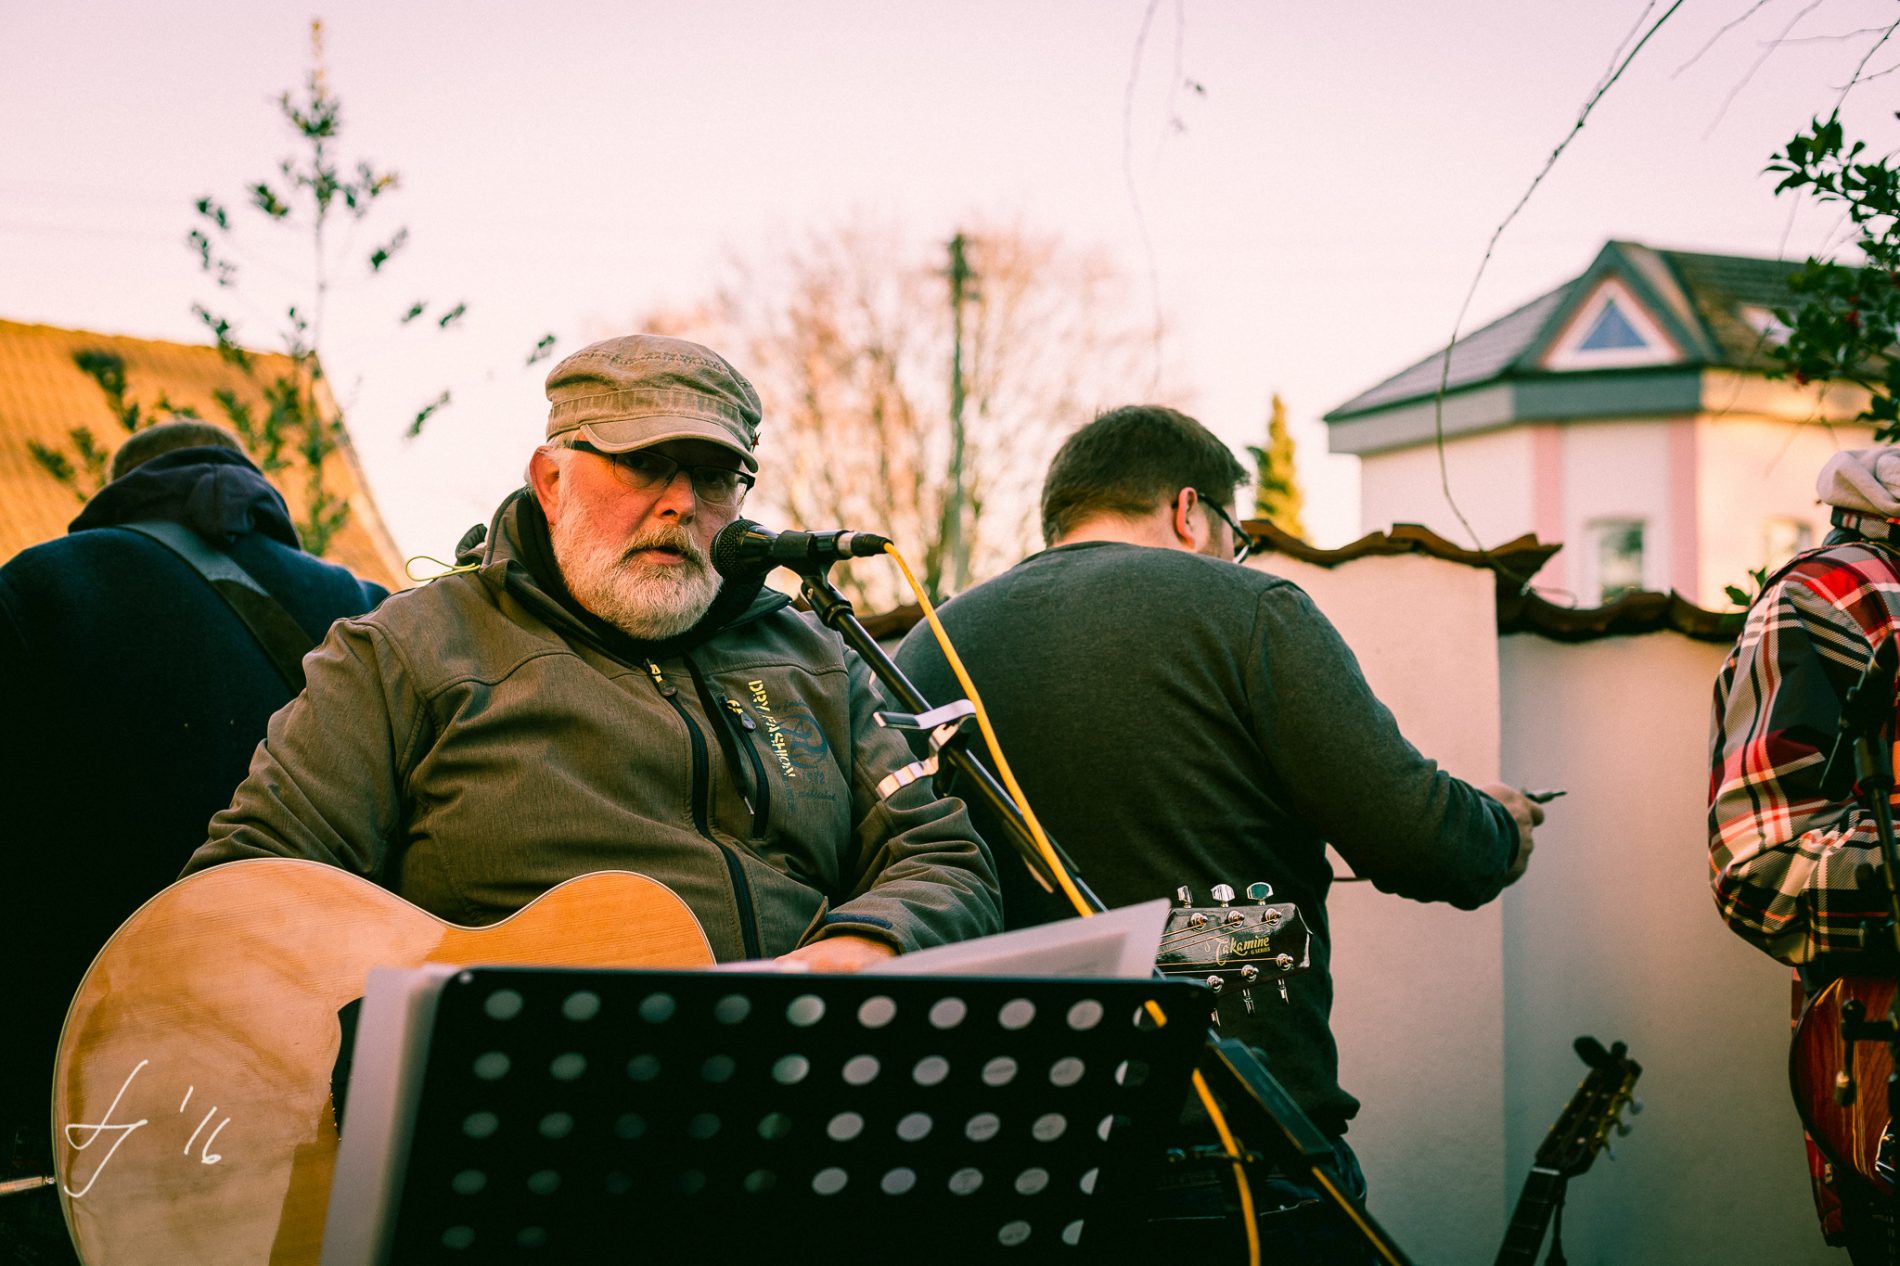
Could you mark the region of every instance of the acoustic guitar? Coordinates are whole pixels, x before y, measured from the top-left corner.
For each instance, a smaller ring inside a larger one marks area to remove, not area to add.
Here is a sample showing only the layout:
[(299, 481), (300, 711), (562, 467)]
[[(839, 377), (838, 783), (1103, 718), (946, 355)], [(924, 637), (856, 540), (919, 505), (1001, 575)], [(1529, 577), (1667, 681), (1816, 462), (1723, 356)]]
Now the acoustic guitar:
[(678, 968), (710, 965), (713, 955), (698, 922), (678, 896), (652, 879), (626, 872), (593, 873), (561, 884), (498, 925), (476, 929), (444, 923), (365, 880), (312, 861), (261, 859), (229, 863), (179, 881), (149, 901), (108, 941), (89, 970), (70, 1008), (59, 1046), (53, 1095), (56, 1171), (69, 1230), (86, 1266), (317, 1266), (338, 1141), (330, 1084), (342, 1041), (338, 1011), (361, 996), (370, 969), (435, 963)]
[(1850, 1003), (1859, 1002), (1865, 1021), (1885, 1021), (1895, 999), (1895, 981), (1876, 977), (1846, 977), (1833, 981), (1807, 1001), (1797, 1025), (1790, 1051), (1790, 1079), (1800, 1119), (1823, 1156), (1832, 1164), (1836, 1178), (1862, 1183), (1884, 1200), (1895, 1194), (1895, 1140), (1885, 1084), (1894, 1068), (1888, 1043), (1878, 1039), (1855, 1042), (1850, 1056), (1855, 1092), (1848, 1104), (1839, 1103), (1840, 1074), (1849, 1067), (1842, 1030), (1843, 1011)]

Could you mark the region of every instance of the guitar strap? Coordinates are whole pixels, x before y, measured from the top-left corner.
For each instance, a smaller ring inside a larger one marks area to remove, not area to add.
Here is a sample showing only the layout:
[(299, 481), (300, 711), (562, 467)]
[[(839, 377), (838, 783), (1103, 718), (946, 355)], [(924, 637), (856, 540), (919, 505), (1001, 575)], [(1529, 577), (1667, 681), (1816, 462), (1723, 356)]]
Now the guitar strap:
[(281, 604), (229, 554), (213, 548), (192, 529), (170, 521), (148, 520), (114, 525), (157, 542), (192, 567), (219, 596), (246, 627), (292, 691), (301, 692), (305, 683), (301, 659), (317, 644)]

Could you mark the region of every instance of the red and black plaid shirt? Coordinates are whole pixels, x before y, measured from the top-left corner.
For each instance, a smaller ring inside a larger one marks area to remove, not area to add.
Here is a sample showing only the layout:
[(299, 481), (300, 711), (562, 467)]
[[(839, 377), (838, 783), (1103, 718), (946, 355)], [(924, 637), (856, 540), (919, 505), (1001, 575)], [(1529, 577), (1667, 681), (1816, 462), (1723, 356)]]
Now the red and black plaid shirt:
[[(1856, 868), (1880, 860), (1873, 819), (1857, 802), (1829, 800), (1820, 789), (1822, 769), (1837, 732), (1843, 700), (1882, 642), (1900, 630), (1900, 560), (1877, 544), (1848, 540), (1803, 554), (1771, 583), (1749, 611), (1743, 633), (1716, 680), (1714, 702), (1709, 828), (1713, 889), (1720, 913), (1733, 930), (1784, 962), (1801, 965), (1823, 954), (1861, 950), (1861, 921), (1884, 913), (1879, 897), (1858, 891)], [(1897, 532), (1895, 525), (1877, 520), (1858, 525), (1867, 537)]]

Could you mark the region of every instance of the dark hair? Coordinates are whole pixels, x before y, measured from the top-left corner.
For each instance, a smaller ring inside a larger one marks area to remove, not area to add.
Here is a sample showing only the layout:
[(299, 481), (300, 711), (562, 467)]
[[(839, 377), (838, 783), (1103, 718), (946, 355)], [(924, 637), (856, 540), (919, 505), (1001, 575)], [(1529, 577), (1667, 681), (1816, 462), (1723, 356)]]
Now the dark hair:
[(1052, 544), (1089, 518), (1104, 514), (1127, 518), (1143, 517), (1183, 488), (1194, 488), (1201, 496), (1231, 508), (1234, 488), (1246, 478), (1246, 471), (1223, 442), (1195, 419), (1163, 405), (1124, 406), (1102, 414), (1070, 436), (1053, 458), (1041, 493), (1041, 522), (1045, 542)]
[(189, 447), (220, 447), (243, 453), (242, 445), (235, 434), (223, 427), (196, 419), (177, 419), (137, 431), (122, 443), (113, 456), (109, 478), (116, 480), (145, 462), (168, 452)]

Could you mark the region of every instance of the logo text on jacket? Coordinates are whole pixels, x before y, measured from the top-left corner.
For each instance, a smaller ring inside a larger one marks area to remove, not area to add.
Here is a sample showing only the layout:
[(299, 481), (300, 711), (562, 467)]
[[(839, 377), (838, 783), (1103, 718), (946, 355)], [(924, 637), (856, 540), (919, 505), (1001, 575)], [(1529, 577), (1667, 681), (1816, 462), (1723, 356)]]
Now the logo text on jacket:
[(782, 726), (774, 712), (762, 680), (747, 681), (747, 688), (765, 723), (767, 739), (784, 776), (790, 780), (798, 776), (788, 755), (787, 743)]

